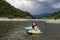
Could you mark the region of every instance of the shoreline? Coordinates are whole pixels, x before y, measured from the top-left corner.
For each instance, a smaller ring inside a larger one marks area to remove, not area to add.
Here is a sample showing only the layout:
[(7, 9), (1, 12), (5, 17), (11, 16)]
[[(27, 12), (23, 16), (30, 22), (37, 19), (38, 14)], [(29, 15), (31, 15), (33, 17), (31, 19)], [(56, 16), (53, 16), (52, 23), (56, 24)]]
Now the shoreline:
[(47, 23), (58, 23), (59, 24), (60, 23), (60, 19), (55, 19), (57, 20), (53, 19), (14, 19), (16, 18), (12, 19), (4, 18), (0, 18), (0, 21), (45, 21)]
[(53, 19), (47, 19), (46, 21), (45, 19), (46, 23), (53, 23), (60, 24), (60, 19), (55, 19), (57, 20)]
[(35, 19), (0, 19), (0, 21), (43, 21), (45, 20)]
[(42, 19), (20, 19), (16, 18), (12, 19), (4, 18), (0, 18), (0, 21), (46, 21)]

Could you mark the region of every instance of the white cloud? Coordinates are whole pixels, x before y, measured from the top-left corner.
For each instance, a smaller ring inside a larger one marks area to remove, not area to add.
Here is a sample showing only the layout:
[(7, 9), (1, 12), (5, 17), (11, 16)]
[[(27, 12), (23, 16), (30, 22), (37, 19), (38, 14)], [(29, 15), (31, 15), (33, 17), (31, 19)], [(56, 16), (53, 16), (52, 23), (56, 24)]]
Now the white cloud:
[(18, 8), (20, 4), (19, 0), (18, 1), (16, 0), (5, 0), (8, 2), (13, 6), (17, 8)]
[(18, 7), (25, 5), (23, 6), (28, 6), (29, 7), (33, 6), (30, 1), (22, 0), (5, 0), (8, 2), (13, 6), (17, 8), (20, 8)]
[(57, 4), (53, 4), (52, 7), (55, 8), (60, 8), (60, 3), (55, 3)]
[[(13, 6), (19, 9), (26, 10), (24, 11), (29, 11), (31, 13), (32, 11), (34, 11), (32, 12), (37, 11), (39, 8), (40, 10), (43, 5), (37, 4), (38, 5), (34, 5), (34, 1), (30, 1), (24, 0), (5, 0), (8, 2)], [(35, 13), (32, 13), (32, 15), (33, 14)]]
[(20, 9), (20, 8), (26, 10), (28, 8), (30, 8), (34, 6), (31, 1), (23, 0), (5, 0), (8, 2), (13, 6)]

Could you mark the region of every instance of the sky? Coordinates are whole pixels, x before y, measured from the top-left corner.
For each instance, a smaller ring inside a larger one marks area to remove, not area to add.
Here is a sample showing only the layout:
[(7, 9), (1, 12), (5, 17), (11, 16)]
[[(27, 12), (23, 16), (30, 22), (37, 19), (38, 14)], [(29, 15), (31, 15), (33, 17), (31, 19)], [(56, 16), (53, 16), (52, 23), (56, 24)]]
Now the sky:
[(60, 0), (4, 0), (6, 1), (12, 5), (13, 6), (17, 8), (22, 10), (27, 11), (33, 15), (39, 15), (43, 13), (52, 13), (60, 10)]

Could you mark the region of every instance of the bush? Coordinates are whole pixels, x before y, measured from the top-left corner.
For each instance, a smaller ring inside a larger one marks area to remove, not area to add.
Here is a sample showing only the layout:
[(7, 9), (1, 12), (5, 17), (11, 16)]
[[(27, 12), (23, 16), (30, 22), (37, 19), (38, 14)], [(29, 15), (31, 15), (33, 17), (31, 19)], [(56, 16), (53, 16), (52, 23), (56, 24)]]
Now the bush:
[(13, 19), (13, 16), (11, 15), (8, 16), (9, 19)]

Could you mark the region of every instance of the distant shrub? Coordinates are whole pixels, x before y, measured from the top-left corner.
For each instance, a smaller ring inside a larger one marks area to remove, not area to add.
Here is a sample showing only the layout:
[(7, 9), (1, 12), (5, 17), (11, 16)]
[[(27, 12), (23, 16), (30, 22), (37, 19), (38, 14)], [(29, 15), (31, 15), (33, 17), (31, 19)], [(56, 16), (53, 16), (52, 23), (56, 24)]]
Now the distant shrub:
[(13, 19), (14, 17), (11, 15), (8, 16), (9, 19)]

